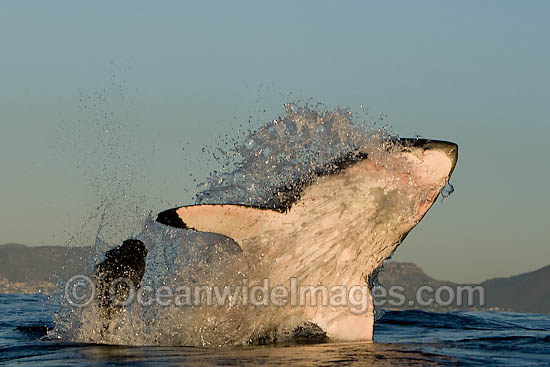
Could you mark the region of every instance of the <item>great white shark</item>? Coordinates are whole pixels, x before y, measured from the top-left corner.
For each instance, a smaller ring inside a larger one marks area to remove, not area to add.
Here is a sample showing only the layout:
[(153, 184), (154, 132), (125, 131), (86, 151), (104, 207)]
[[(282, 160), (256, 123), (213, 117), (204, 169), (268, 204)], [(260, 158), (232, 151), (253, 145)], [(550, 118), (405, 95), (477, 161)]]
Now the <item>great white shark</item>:
[[(226, 235), (238, 243), (244, 254), (255, 261), (254, 268), (274, 284), (287, 284), (292, 277), (299, 280), (300, 284), (350, 287), (369, 284), (370, 278), (426, 214), (450, 179), (458, 158), (458, 146), (452, 142), (423, 139), (401, 139), (386, 150), (384, 159), (378, 159), (375, 155), (357, 151), (335, 160), (322, 169), (318, 169), (280, 187), (261, 205), (251, 206), (228, 203), (181, 206), (161, 212), (156, 221), (170, 226)], [(293, 310), (293, 316), (297, 323), (313, 323), (323, 330), (329, 338), (348, 341), (373, 340), (374, 310), (371, 288), (368, 288), (369, 311), (356, 315), (346, 308), (323, 305), (310, 305)]]

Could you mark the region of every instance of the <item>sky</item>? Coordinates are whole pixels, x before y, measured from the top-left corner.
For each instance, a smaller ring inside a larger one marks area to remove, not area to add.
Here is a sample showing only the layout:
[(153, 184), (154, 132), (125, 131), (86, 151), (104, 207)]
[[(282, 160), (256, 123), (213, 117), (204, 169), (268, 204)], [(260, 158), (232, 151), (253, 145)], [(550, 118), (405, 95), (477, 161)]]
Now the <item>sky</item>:
[(550, 177), (547, 139), (550, 134), (550, 92), (549, 3), (545, 1), (437, 1), (261, 2), (253, 1), (75, 2), (5, 1), (0, 8), (0, 243), (16, 242), (31, 245), (81, 243), (89, 245), (90, 236), (78, 236), (79, 231), (89, 231), (89, 218), (99, 206), (98, 197), (120, 201), (122, 210), (131, 207), (136, 196), (142, 198), (141, 204), (155, 212), (177, 204), (192, 203), (195, 187), (213, 166), (201, 156), (204, 145), (216, 146), (223, 135), (233, 136), (283, 113), (283, 103), (312, 99), (333, 108), (341, 105), (357, 112), (365, 105), (371, 116), (383, 115), (393, 131), (402, 136), (419, 136), (454, 141), (460, 146), (459, 161), (451, 182), (456, 190), (450, 198), (436, 204), (395, 253), (393, 260), (414, 262), (436, 279), (471, 282), (535, 270), (550, 263), (549, 219), (550, 196), (545, 190)]

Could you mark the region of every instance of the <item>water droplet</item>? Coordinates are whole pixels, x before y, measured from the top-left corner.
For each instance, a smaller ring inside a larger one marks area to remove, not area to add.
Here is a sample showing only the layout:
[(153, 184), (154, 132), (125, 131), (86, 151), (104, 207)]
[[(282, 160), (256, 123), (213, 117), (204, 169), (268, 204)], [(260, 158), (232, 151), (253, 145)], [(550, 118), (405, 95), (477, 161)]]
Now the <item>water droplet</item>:
[(442, 198), (446, 198), (450, 196), (454, 191), (455, 190), (453, 185), (449, 183), (447, 183), (443, 188), (441, 191)]

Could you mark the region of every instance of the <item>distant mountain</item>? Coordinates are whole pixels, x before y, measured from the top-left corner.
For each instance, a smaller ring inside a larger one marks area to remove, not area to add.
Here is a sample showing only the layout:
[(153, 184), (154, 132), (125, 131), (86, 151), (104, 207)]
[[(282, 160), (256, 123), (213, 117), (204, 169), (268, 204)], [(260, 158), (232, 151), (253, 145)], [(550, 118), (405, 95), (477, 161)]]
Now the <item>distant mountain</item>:
[(497, 307), (518, 312), (533, 313), (550, 313), (550, 264), (538, 270), (506, 278), (496, 278), (485, 281), (480, 285), (486, 289), (488, 307)]
[[(541, 313), (550, 314), (550, 265), (535, 271), (505, 278), (494, 278), (479, 284), (461, 284), (445, 281), (436, 280), (428, 276), (415, 264), (409, 263), (387, 262), (377, 280), (386, 290), (393, 286), (401, 286), (405, 289), (403, 293), (407, 300), (416, 300), (416, 293), (421, 286), (428, 286), (435, 290), (446, 286), (456, 291), (459, 286), (481, 286), (484, 290), (485, 302), (483, 307), (479, 306), (479, 297), (474, 297), (474, 307), (467, 307), (466, 302), (466, 294), (463, 294), (463, 306), (457, 306), (456, 301), (446, 308), (437, 305), (421, 306), (417, 304), (398, 306), (385, 305), (381, 308), (407, 309), (414, 308), (435, 311), (447, 311), (460, 310), (505, 311), (531, 313)], [(429, 297), (431, 293), (427, 292), (425, 298)]]
[(391, 297), (376, 296), (378, 292), (375, 289), (374, 294), (380, 307), (394, 309), (420, 309), (430, 311), (454, 311), (462, 308), (458, 307), (454, 303), (444, 309), (435, 302), (431, 305), (422, 305), (418, 303), (417, 298), (418, 291), (422, 287), (429, 287), (434, 290), (432, 295), (428, 290), (421, 295), (424, 300), (430, 297), (435, 297), (435, 291), (444, 286), (454, 289), (459, 285), (448, 281), (442, 281), (434, 279), (425, 274), (418, 266), (412, 263), (402, 262), (387, 262), (379, 273), (378, 280), (379, 285), (388, 292), (393, 287), (402, 287), (406, 302), (400, 305), (382, 304), (383, 300)]
[(82, 272), (86, 267), (86, 261), (91, 249), (90, 247), (76, 247), (70, 248), (58, 246), (44, 246), (30, 247), (18, 244), (8, 244), (0, 246), (0, 293), (39, 293), (52, 291), (57, 283), (57, 277), (66, 278)]
[[(446, 308), (436, 304), (420, 305), (416, 302), (416, 295), (420, 287), (429, 287), (434, 290), (446, 287), (455, 290), (462, 285), (453, 282), (437, 280), (427, 276), (417, 265), (410, 263), (387, 262), (378, 277), (378, 281), (386, 291), (395, 286), (403, 287), (402, 295), (407, 302), (397, 306), (387, 303), (379, 307), (387, 309), (408, 309), (413, 308), (431, 311), (474, 310), (493, 310), (538, 313), (550, 313), (550, 265), (532, 272), (506, 278), (493, 278), (478, 285), (484, 288), (485, 298), (485, 306), (467, 307), (463, 294), (463, 306), (457, 306), (456, 301)], [(18, 244), (0, 245), (0, 293), (45, 293), (54, 291), (58, 278), (66, 279), (87, 269), (87, 259), (91, 252), (91, 247), (74, 247), (48, 246), (30, 247)], [(392, 297), (376, 297), (378, 301), (388, 300)], [(424, 299), (434, 295), (429, 292), (425, 292)], [(412, 305), (409, 301), (415, 301)]]

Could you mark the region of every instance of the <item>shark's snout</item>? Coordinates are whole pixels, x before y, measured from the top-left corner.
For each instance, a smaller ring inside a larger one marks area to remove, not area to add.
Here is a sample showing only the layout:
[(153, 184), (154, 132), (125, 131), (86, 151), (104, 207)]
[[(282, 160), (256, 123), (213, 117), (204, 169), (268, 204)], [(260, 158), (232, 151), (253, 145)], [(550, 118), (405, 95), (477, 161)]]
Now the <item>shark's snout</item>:
[(452, 173), (456, 165), (458, 158), (458, 145), (454, 143), (445, 141), (427, 141), (425, 145), (423, 146), (424, 150), (437, 150), (445, 153), (451, 162), (452, 166), (450, 174)]
[(437, 140), (424, 139), (410, 138), (404, 138), (406, 139), (401, 139), (401, 141), (405, 147), (408, 147), (420, 149), (425, 152), (428, 151), (436, 151), (444, 153), (451, 163), (451, 168), (448, 174), (451, 175), (456, 165), (458, 158), (458, 145), (452, 142)]

